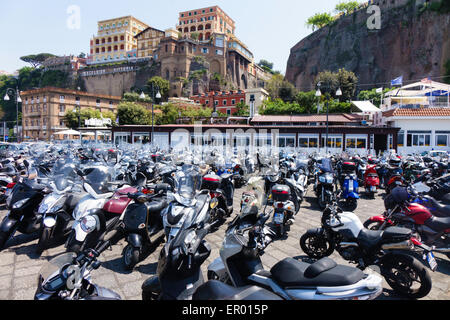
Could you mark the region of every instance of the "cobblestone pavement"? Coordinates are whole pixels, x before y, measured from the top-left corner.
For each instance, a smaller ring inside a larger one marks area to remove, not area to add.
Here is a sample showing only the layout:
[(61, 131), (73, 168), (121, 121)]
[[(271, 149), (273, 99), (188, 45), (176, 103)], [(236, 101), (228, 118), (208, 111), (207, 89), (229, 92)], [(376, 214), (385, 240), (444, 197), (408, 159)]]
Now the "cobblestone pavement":
[[(17, 235), (7, 243), (7, 248), (0, 253), (0, 300), (32, 300), (36, 289), (38, 272), (45, 262), (66, 251), (62, 245), (58, 247), (47, 250), (39, 258), (35, 253), (37, 242), (37, 235)], [(100, 260), (104, 262), (101, 267), (93, 273), (93, 279), (96, 284), (113, 290), (120, 294), (123, 299), (130, 300), (141, 300), (141, 285), (148, 278), (155, 274), (159, 252), (162, 246), (137, 266), (133, 273), (124, 270), (121, 253), (127, 242), (121, 241), (110, 250), (105, 251)], [(293, 257), (305, 260), (306, 256), (302, 251), (299, 244), (299, 239), (308, 229), (320, 226), (321, 213), (318, 209), (312, 190), (310, 190), (296, 219), (286, 239), (278, 240), (271, 244), (262, 258), (264, 265), (268, 269), (281, 260), (287, 257)], [(450, 300), (450, 261), (445, 255), (435, 254), (439, 266), (437, 271), (433, 273), (430, 271), (433, 283), (432, 292), (423, 300)], [(375, 200), (361, 199), (355, 211), (363, 222), (369, 217), (381, 213), (384, 207), (381, 196), (379, 194)], [(227, 224), (223, 224), (218, 231), (205, 237), (212, 247), (212, 254), (202, 268), (206, 277), (206, 268), (212, 261), (218, 257)], [(379, 299), (397, 300), (402, 298), (396, 295), (384, 281), (384, 290)], [(235, 196), (235, 212), (239, 211), (239, 204), (242, 190), (237, 190)], [(349, 265), (335, 252), (331, 257), (339, 263)], [(0, 213), (1, 220), (7, 214), (3, 209)]]

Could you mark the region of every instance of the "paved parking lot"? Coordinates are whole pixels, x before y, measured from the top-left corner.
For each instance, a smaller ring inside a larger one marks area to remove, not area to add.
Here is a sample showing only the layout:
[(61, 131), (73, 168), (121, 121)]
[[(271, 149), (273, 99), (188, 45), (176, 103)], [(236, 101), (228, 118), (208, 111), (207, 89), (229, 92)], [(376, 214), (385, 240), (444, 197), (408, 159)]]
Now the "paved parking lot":
[[(35, 253), (37, 241), (37, 236), (16, 234), (15, 238), (9, 241), (7, 248), (0, 253), (0, 300), (32, 300), (36, 289), (37, 277), (40, 268), (50, 259), (65, 252), (64, 246), (60, 246), (46, 251), (39, 258)], [(141, 285), (148, 278), (155, 274), (160, 247), (144, 261), (140, 263), (133, 272), (126, 271), (123, 266), (121, 253), (126, 244), (124, 240), (113, 247), (111, 251), (107, 250), (101, 257), (102, 265), (93, 275), (94, 282), (117, 292), (126, 300), (141, 300)], [(318, 209), (312, 190), (311, 189), (286, 239), (278, 240), (271, 244), (262, 258), (264, 265), (268, 269), (281, 260), (287, 257), (294, 257), (300, 259), (306, 258), (299, 245), (299, 239), (307, 229), (319, 227), (320, 223), (321, 213)], [(437, 271), (431, 274), (433, 285), (432, 292), (423, 300), (450, 300), (450, 261), (445, 255), (435, 254), (439, 266)], [(380, 214), (384, 207), (380, 194), (375, 200), (360, 199), (356, 212), (363, 222), (372, 215)], [(210, 243), (212, 250), (211, 256), (202, 267), (205, 274), (207, 266), (218, 257), (226, 227), (226, 223), (216, 232), (207, 236), (206, 240)], [(380, 299), (402, 299), (392, 292), (384, 281), (384, 291)], [(235, 212), (239, 212), (239, 204), (242, 190), (237, 190), (235, 197)], [(332, 257), (339, 263), (348, 264), (335, 252)], [(7, 214), (3, 209), (0, 213), (1, 220)]]

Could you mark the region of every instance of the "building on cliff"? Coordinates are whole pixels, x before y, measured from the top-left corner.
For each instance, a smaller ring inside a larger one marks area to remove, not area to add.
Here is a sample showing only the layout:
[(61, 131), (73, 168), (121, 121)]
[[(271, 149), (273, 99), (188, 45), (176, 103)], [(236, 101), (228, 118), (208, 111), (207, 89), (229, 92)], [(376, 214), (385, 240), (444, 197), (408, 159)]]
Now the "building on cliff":
[(109, 63), (123, 61), (132, 58), (137, 58), (137, 39), (134, 37), (149, 27), (148, 25), (132, 16), (125, 16), (127, 17), (122, 17), (99, 21), (98, 24), (97, 36), (94, 35), (90, 42), (90, 53), (87, 64)]
[[(191, 96), (211, 91), (234, 90), (244, 90), (250, 88), (264, 87), (270, 76), (267, 72), (255, 64), (253, 54), (245, 44), (235, 36), (235, 22), (218, 6), (180, 12), (177, 28), (163, 31), (149, 26), (132, 17), (118, 18), (99, 22), (99, 34), (91, 42), (91, 54), (88, 58), (89, 68), (80, 72), (87, 91), (115, 95), (120, 95), (135, 88), (143, 88), (149, 78), (158, 75), (170, 82), (170, 96), (174, 97)], [(123, 66), (117, 64), (122, 62)]]

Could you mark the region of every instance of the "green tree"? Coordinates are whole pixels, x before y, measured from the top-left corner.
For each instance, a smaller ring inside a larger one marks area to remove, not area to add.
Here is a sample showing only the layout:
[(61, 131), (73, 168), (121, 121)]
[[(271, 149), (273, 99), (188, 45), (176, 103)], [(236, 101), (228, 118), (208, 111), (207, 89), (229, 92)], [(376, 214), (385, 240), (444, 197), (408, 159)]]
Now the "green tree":
[(71, 129), (75, 129), (79, 127), (79, 121), (78, 119), (80, 114), (81, 114), (80, 121), (81, 127), (84, 127), (85, 120), (87, 120), (93, 118), (98, 118), (102, 117), (100, 111), (93, 109), (85, 109), (81, 110), (81, 113), (77, 110), (79, 109), (73, 109), (75, 110), (71, 110), (67, 111), (64, 117), (64, 122), (67, 127)]
[(339, 13), (343, 13), (348, 14), (358, 9), (360, 4), (356, 1), (347, 1), (345, 2), (341, 2), (336, 5), (335, 10), (335, 11)]
[(266, 88), (269, 93), (270, 97), (274, 100), (281, 98), (284, 101), (293, 101), (296, 94), (296, 87), (289, 82), (285, 80), (284, 76), (281, 74), (273, 74), (271, 79), (267, 82), (267, 86)]
[(237, 111), (233, 114), (236, 116), (240, 116), (245, 117), (250, 115), (250, 107), (243, 102), (239, 102), (236, 106)]
[[(170, 82), (158, 76), (155, 76), (148, 80), (148, 81), (146, 85), (146, 89), (147, 93), (151, 95), (152, 93), (152, 84), (156, 91), (156, 88), (159, 88), (162, 98), (165, 102), (168, 99), (170, 90)], [(157, 91), (153, 93), (156, 95)]]
[(47, 59), (51, 57), (55, 57), (55, 55), (47, 53), (39, 53), (41, 54), (22, 56), (24, 57), (20, 57), (21, 60), (28, 63), (34, 68), (36, 68), (42, 65), (43, 62)]
[(321, 28), (329, 24), (334, 21), (334, 18), (328, 13), (318, 13), (313, 16), (309, 18), (308, 19), (306, 23), (307, 27), (312, 27), (313, 32), (316, 28)]
[(151, 103), (152, 101), (152, 100), (149, 96), (145, 95), (147, 96), (143, 99), (141, 98), (139, 93), (133, 92), (126, 92), (128, 93), (124, 93), (122, 100), (122, 101), (129, 102), (142, 102)]
[(152, 122), (152, 114), (147, 109), (140, 105), (134, 102), (122, 102), (118, 105), (117, 112), (117, 116), (119, 119), (119, 125), (150, 125)]
[(296, 96), (295, 95), (295, 100), (300, 106), (304, 107), (306, 113), (311, 114), (317, 112), (317, 105), (320, 100), (315, 94), (317, 93), (315, 91), (311, 91), (309, 92), (298, 92)]
[(325, 99), (338, 98), (335, 95), (336, 91), (340, 88), (342, 92), (342, 96), (338, 97), (341, 102), (350, 100), (354, 97), (356, 90), (356, 86), (358, 82), (358, 79), (354, 73), (340, 68), (338, 72), (325, 71), (321, 72), (317, 75), (315, 83), (321, 83), (320, 89)]

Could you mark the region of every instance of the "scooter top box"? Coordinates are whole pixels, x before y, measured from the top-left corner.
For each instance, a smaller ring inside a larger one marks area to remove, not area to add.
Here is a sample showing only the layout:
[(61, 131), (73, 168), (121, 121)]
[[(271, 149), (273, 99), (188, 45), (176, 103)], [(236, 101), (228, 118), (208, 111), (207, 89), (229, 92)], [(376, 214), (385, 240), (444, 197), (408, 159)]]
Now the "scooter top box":
[(221, 185), (222, 179), (222, 178), (214, 174), (208, 174), (210, 175), (205, 175), (202, 180), (202, 189), (204, 190), (208, 190), (213, 191), (219, 189)]
[(290, 189), (288, 186), (282, 185), (275, 185), (272, 189), (272, 200), (275, 202), (284, 202), (289, 200), (290, 196)]
[(354, 172), (356, 169), (356, 164), (353, 162), (344, 162), (342, 165), (342, 170), (345, 172)]

